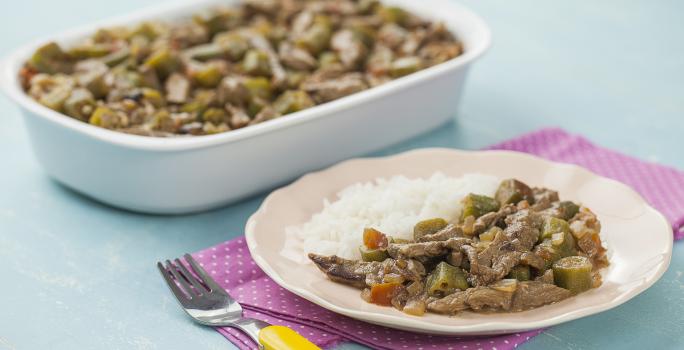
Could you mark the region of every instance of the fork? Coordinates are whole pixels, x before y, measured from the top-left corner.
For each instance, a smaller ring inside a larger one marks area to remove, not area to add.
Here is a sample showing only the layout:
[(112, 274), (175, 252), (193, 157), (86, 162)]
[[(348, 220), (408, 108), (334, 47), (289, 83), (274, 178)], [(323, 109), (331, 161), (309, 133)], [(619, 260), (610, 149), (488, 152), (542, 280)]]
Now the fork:
[(242, 306), (212, 279), (209, 275), (188, 253), (183, 256), (194, 272), (193, 275), (179, 259), (175, 259), (173, 263), (169, 260), (165, 260), (166, 266), (158, 261), (157, 266), (168, 286), (184, 310), (192, 319), (201, 324), (214, 327), (226, 326), (239, 329), (245, 333), (263, 350), (319, 350), (321, 349), (296, 332), (288, 327), (272, 325), (260, 320), (242, 317)]

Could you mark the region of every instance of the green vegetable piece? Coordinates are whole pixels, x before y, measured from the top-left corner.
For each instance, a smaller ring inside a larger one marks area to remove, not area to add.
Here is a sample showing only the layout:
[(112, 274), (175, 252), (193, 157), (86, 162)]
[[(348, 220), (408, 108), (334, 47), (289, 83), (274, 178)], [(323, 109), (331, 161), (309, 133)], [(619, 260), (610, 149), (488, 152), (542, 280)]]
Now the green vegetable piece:
[(574, 295), (590, 289), (593, 283), (592, 276), (592, 272), (593, 266), (589, 258), (581, 256), (569, 256), (559, 260), (553, 264), (554, 283), (558, 286), (570, 290)]
[(264, 108), (268, 105), (268, 101), (262, 98), (256, 97), (254, 97), (249, 101), (246, 112), (252, 118), (253, 118)]
[(222, 47), (215, 43), (210, 43), (208, 44), (199, 45), (191, 47), (183, 51), (183, 53), (186, 57), (203, 62), (207, 60), (225, 58), (225, 51)]
[(184, 104), (180, 107), (181, 112), (192, 113), (196, 113), (200, 115), (208, 108), (212, 105), (215, 99), (215, 93), (210, 90), (199, 90), (195, 95), (192, 101), (188, 102)]
[(157, 38), (159, 34), (156, 27), (154, 23), (150, 22), (143, 22), (138, 25), (134, 30), (129, 33), (128, 37), (131, 38), (135, 36), (141, 36), (146, 38), (151, 41)]
[(295, 44), (299, 47), (304, 48), (312, 54), (317, 55), (329, 46), (332, 33), (332, 25), (330, 20), (327, 16), (319, 15), (314, 18), (313, 24), (299, 37), (295, 40)]
[(166, 48), (162, 48), (152, 53), (147, 59), (144, 63), (144, 65), (155, 69), (156, 72), (161, 79), (164, 79), (172, 73), (180, 69), (181, 63), (178, 57), (170, 49)]
[(314, 103), (307, 93), (301, 90), (288, 90), (282, 94), (274, 101), (273, 106), (275, 110), (281, 114), (286, 114), (295, 112), (314, 106)]
[(68, 55), (79, 60), (83, 59), (92, 58), (96, 58), (104, 56), (111, 52), (111, 47), (110, 45), (94, 43), (95, 44), (86, 44), (73, 47), (68, 50)]
[(254, 75), (260, 76), (264, 76), (269, 77), (272, 73), (268, 55), (266, 52), (259, 50), (249, 50), (246, 54), (243, 60), (242, 65), (244, 71), (249, 74)]
[(39, 72), (51, 74), (62, 73), (70, 74), (73, 70), (73, 64), (70, 57), (66, 54), (58, 44), (54, 42), (50, 42), (38, 48), (30, 58), (28, 64), (33, 68)]
[(391, 6), (384, 6), (379, 9), (379, 15), (385, 23), (386, 22), (395, 23), (401, 25), (405, 25), (409, 19), (409, 15), (406, 11), (399, 7)]
[(249, 48), (249, 44), (247, 38), (237, 33), (231, 32), (227, 32), (225, 33), (220, 33), (214, 37), (214, 42), (221, 50), (223, 55), (232, 61), (236, 62), (242, 59), (245, 55)]
[(550, 239), (553, 234), (561, 232), (570, 232), (569, 224), (565, 220), (553, 217), (546, 217), (542, 226), (541, 234), (538, 241), (541, 242), (546, 239)]
[(531, 277), (530, 267), (526, 265), (518, 265), (512, 268), (507, 276), (507, 278), (515, 279), (519, 281), (528, 281), (532, 278)]
[(373, 261), (377, 261), (381, 262), (390, 257), (385, 249), (370, 249), (362, 245), (359, 248), (362, 260), (368, 262)]
[(182, 112), (189, 113), (196, 113), (200, 114), (204, 112), (208, 107), (207, 105), (202, 103), (198, 101), (193, 100), (184, 104), (180, 107), (180, 111)]
[(571, 232), (559, 232), (553, 234), (550, 241), (552, 246), (556, 248), (561, 256), (564, 257), (574, 255), (577, 253), (576, 246), (576, 242)]
[(97, 43), (110, 43), (119, 39), (122, 39), (120, 33), (119, 35), (120, 30), (104, 28), (99, 28), (92, 37), (93, 41)]
[(334, 52), (330, 51), (326, 51), (322, 53), (321, 53), (318, 59), (320, 68), (324, 68), (329, 67), (335, 64), (339, 64), (340, 62), (339, 56)]
[(480, 240), (484, 242), (489, 242), (493, 241), (497, 234), (504, 231), (502, 229), (496, 226), (494, 226), (485, 232), (479, 235)]
[(100, 58), (100, 60), (108, 66), (113, 67), (118, 65), (126, 61), (130, 56), (130, 50), (126, 48), (122, 48), (118, 50), (113, 52), (112, 52), (107, 55)]
[(221, 32), (234, 27), (238, 25), (241, 20), (241, 16), (240, 12), (230, 9), (222, 9), (218, 12), (213, 12), (210, 16), (206, 17), (194, 16), (193, 19), (196, 23), (203, 25), (206, 27), (211, 35)]
[(558, 208), (560, 211), (561, 215), (564, 220), (569, 220), (573, 218), (579, 211), (579, 206), (573, 202), (569, 201), (563, 201), (558, 204)]
[(107, 107), (99, 106), (95, 110), (92, 114), (89, 119), (89, 123), (93, 125), (109, 129), (113, 129), (118, 128), (122, 126), (122, 121), (119, 115), (113, 110)]
[(73, 89), (68, 85), (64, 84), (55, 87), (47, 93), (39, 98), (39, 102), (45, 106), (56, 111), (60, 111), (61, 112), (67, 99), (68, 99)]
[(134, 59), (136, 63), (141, 60), (149, 54), (151, 49), (150, 40), (143, 36), (138, 35), (130, 38), (129, 41), (129, 50), (130, 56)]
[(497, 190), (495, 197), (502, 206), (506, 204), (516, 204), (523, 200), (527, 200), (529, 204), (534, 204), (534, 195), (531, 188), (522, 182), (515, 179), (508, 179), (503, 181), (502, 181)]
[(432, 219), (423, 220), (415, 224), (413, 232), (414, 234), (414, 240), (418, 241), (417, 240), (426, 235), (434, 234), (435, 233), (447, 226), (448, 223), (442, 218), (434, 218)]
[(489, 212), (493, 212), (499, 210), (499, 202), (492, 198), (487, 196), (474, 194), (470, 193), (463, 200), (462, 220), (469, 216), (473, 216), (476, 218)]
[(123, 80), (127, 81), (129, 86), (136, 87), (141, 87), (143, 84), (143, 78), (141, 74), (137, 72), (127, 70), (121, 73), (122, 80)]
[(209, 88), (215, 88), (220, 82), (222, 78), (222, 73), (220, 69), (217, 65), (211, 64), (207, 64), (202, 67), (193, 71), (192, 76), (193, 81), (200, 87)]
[(466, 278), (465, 273), (459, 268), (451, 265), (445, 262), (440, 262), (428, 277), (427, 282), (427, 291), (430, 296), (442, 297), (453, 293), (459, 290), (465, 290), (469, 287)]
[(168, 111), (164, 109), (156, 111), (153, 115), (149, 125), (152, 129), (161, 131), (170, 132), (175, 132), (177, 129), (177, 124), (173, 119)]
[(95, 107), (95, 101), (92, 93), (86, 89), (81, 88), (79, 89), (74, 89), (68, 99), (64, 103), (64, 112), (68, 115), (76, 119), (87, 122)]
[(397, 59), (391, 63), (389, 74), (394, 78), (401, 77), (415, 72), (421, 69), (423, 65), (422, 60), (418, 57), (412, 56), (407, 57), (402, 57)]
[(371, 26), (367, 25), (355, 25), (350, 28), (355, 38), (363, 42), (365, 46), (370, 48), (373, 47), (377, 33)]
[(158, 90), (150, 88), (141, 88), (141, 92), (143, 97), (143, 100), (148, 102), (157, 108), (165, 106), (166, 102), (164, 97), (162, 93)]
[(287, 74), (287, 87), (291, 89), (297, 89), (299, 88), (301, 84), (308, 75), (307, 73), (298, 71), (288, 71)]
[(205, 122), (202, 129), (204, 133), (209, 135), (214, 134), (225, 132), (230, 130), (229, 125), (228, 127), (227, 123), (222, 123), (218, 125), (216, 125), (210, 122)]
[(243, 83), (249, 92), (251, 98), (259, 98), (263, 99), (270, 100), (272, 96), (272, 86), (270, 80), (262, 77), (257, 77), (253, 78), (246, 78)]
[(202, 120), (206, 122), (210, 122), (216, 125), (218, 125), (226, 121), (227, 113), (225, 109), (212, 107), (207, 109), (202, 115)]

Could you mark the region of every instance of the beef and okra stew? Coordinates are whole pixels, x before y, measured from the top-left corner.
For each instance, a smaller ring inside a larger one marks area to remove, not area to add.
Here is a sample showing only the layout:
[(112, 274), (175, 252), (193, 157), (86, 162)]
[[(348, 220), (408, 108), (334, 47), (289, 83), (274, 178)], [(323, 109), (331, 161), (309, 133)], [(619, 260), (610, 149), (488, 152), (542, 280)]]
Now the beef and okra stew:
[(569, 201), (561, 201), (557, 192), (546, 188), (531, 188), (519, 180), (509, 179), (501, 182), (494, 198), (471, 193), (462, 200), (462, 216), (451, 224), (440, 217), (415, 223), (413, 240), (405, 241), (393, 239), (373, 228), (366, 228), (363, 233), (363, 245), (359, 247), (361, 260), (349, 260), (336, 256), (308, 255), (315, 265), (333, 281), (362, 289), (361, 298), (370, 303), (395, 307), (410, 315), (422, 315), (427, 311), (452, 315), (467, 310), (478, 312), (509, 312), (525, 310), (557, 302), (601, 285), (600, 269), (609, 264), (599, 235), (601, 228), (596, 216), (590, 209)]
[(399, 7), (385, 6), (375, 0), (245, 0), (238, 6), (213, 9), (196, 15), (191, 20), (171, 22), (144, 22), (136, 26), (100, 29), (89, 38), (69, 48), (50, 42), (36, 50), (21, 71), (21, 79), (27, 93), (41, 104), (81, 121), (112, 130), (149, 136), (204, 135), (229, 131), (276, 118), (376, 86), (388, 81), (449, 60), (462, 54), (462, 46), (443, 24), (427, 21)]

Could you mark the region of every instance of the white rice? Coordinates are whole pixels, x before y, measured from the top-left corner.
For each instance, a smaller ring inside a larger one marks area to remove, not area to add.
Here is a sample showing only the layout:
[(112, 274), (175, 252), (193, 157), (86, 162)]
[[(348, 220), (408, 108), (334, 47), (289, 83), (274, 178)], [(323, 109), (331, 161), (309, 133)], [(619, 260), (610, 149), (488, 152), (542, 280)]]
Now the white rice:
[(426, 179), (409, 179), (403, 176), (396, 176), (389, 179), (379, 178), (372, 182), (352, 184), (337, 194), (338, 199), (332, 202), (324, 201), (324, 209), (315, 215), (307, 222), (299, 226), (291, 226), (286, 228), (287, 237), (297, 236), (303, 242), (305, 251), (328, 255), (336, 255), (351, 259), (361, 258), (357, 248), (362, 244), (362, 233), (364, 228), (371, 227), (396, 238), (411, 239), (413, 234), (413, 227), (419, 220), (439, 217), (451, 222), (460, 215), (461, 209), (460, 201), (466, 194), (473, 193), (493, 196), (499, 184), (499, 179), (493, 176), (478, 174), (467, 174), (459, 178), (449, 177), (439, 172)]

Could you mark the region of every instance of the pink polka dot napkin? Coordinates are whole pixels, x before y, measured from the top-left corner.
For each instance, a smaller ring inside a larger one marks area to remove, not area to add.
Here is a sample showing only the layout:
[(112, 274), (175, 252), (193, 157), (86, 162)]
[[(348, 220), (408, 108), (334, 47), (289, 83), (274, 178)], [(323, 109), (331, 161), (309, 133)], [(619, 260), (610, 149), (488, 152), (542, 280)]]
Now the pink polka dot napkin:
[[(438, 350), (461, 349), (512, 349), (541, 332), (541, 330), (490, 337), (455, 337), (435, 336), (406, 332), (366, 323), (333, 313), (301, 298), (281, 288), (262, 272), (251, 258), (244, 239), (237, 238), (199, 252), (193, 255), (229, 293), (243, 305), (245, 316), (260, 319), (273, 324), (289, 326), (324, 349), (344, 341), (353, 341), (375, 349), (431, 349)], [(642, 161), (594, 145), (582, 137), (571, 135), (559, 129), (544, 129), (497, 145), (489, 148), (521, 151), (537, 155), (551, 160), (578, 164), (604, 176), (613, 178), (629, 185), (639, 192), (668, 218), (673, 225), (676, 239), (684, 237), (684, 173), (675, 169)], [(220, 333), (241, 349), (256, 349), (256, 345), (244, 334), (230, 328), (216, 328)]]

